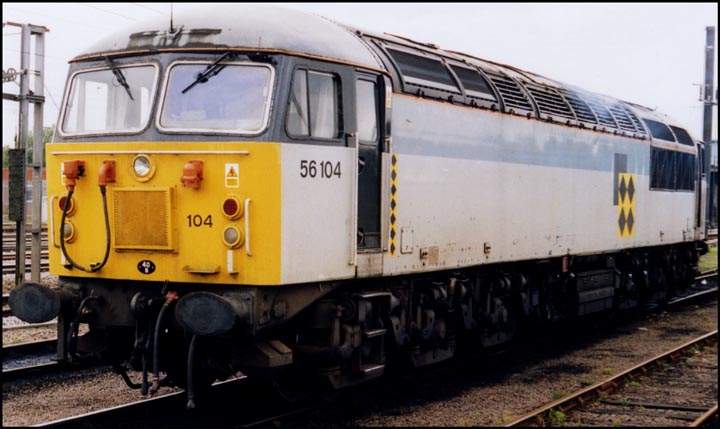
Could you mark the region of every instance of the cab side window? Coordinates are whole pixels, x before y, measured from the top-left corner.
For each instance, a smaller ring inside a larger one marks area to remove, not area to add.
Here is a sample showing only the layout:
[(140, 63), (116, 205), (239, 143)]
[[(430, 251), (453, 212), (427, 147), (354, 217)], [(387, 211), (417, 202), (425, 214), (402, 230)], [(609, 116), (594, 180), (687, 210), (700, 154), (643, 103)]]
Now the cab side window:
[(340, 83), (338, 77), (332, 74), (305, 70), (296, 70), (293, 77), (293, 85), (291, 90), (287, 122), (287, 131), (290, 136), (297, 137), (328, 139), (336, 139), (342, 135), (342, 125), (339, 108), (340, 104)]

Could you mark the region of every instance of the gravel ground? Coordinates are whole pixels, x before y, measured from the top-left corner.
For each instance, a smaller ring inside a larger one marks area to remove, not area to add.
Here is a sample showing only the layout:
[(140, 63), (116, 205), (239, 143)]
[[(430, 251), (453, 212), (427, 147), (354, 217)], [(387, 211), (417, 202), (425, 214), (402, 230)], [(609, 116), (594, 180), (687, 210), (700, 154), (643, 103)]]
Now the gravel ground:
[[(6, 295), (10, 293), (14, 287), (14, 275), (3, 275), (3, 294)], [(57, 286), (58, 279), (57, 276), (50, 275), (48, 272), (41, 272), (41, 279), (40, 283), (50, 286)], [(30, 281), (30, 273), (26, 273), (26, 281)]]
[[(118, 375), (108, 368), (94, 368), (76, 372), (52, 375), (25, 381), (3, 383), (2, 426), (28, 426), (81, 414), (109, 407), (137, 401), (143, 399), (138, 390), (130, 390)], [(157, 395), (164, 395), (178, 389), (162, 387)], [(136, 381), (140, 381), (140, 374), (131, 372), (130, 377)]]
[[(535, 357), (533, 353), (498, 360), (493, 368), (475, 367), (471, 364), (451, 365), (448, 371), (424, 377), (421, 373), (404, 381), (408, 384), (401, 389), (393, 388), (375, 391), (371, 397), (354, 404), (339, 419), (331, 417), (332, 424), (349, 426), (502, 426), (554, 400), (618, 373), (704, 333), (718, 328), (718, 306), (716, 301), (702, 306), (691, 306), (668, 313), (650, 316), (602, 335), (592, 331), (580, 346), (561, 345), (558, 350), (542, 350)], [(320, 427), (329, 424), (327, 417), (321, 416), (317, 422)]]

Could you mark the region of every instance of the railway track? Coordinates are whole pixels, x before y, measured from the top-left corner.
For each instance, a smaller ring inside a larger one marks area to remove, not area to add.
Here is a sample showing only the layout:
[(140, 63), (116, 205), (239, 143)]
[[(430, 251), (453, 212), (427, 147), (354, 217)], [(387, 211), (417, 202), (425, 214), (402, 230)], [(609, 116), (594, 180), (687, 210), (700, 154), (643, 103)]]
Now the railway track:
[[(250, 395), (250, 392), (237, 392), (237, 388), (247, 377), (242, 374), (233, 379), (214, 383), (209, 393), (211, 400), (208, 408), (200, 412), (183, 412), (187, 399), (185, 391), (179, 391), (160, 396), (87, 413), (40, 424), (34, 427), (70, 428), (87, 427), (101, 427), (105, 428), (124, 427), (146, 428), (169, 427), (213, 427), (217, 420), (218, 412), (225, 416), (228, 410), (224, 407), (240, 404), (238, 395)], [(242, 426), (242, 423), (235, 422), (232, 427)], [(238, 420), (244, 419), (242, 415), (238, 415)], [(224, 411), (217, 408), (224, 408)]]
[(2, 361), (3, 359), (2, 379), (6, 381), (40, 375), (58, 371), (61, 367), (57, 362), (53, 360), (56, 352), (56, 347), (57, 339), (51, 339), (49, 340), (41, 340), (3, 346)]
[[(650, 359), (611, 378), (586, 388), (576, 393), (548, 404), (506, 425), (506, 427), (537, 426), (556, 426), (564, 423), (577, 424), (605, 425), (609, 422), (626, 426), (667, 426), (663, 421), (684, 422), (693, 426), (701, 425), (713, 418), (717, 419), (717, 378), (718, 374), (717, 341), (718, 331), (716, 330), (688, 342), (674, 349)], [(660, 423), (652, 423), (653, 418), (662, 419)]]
[[(15, 273), (17, 247), (16, 238), (15, 225), (3, 224), (3, 231), (2, 245), (3, 253), (3, 275)], [(48, 234), (47, 227), (43, 225), (41, 233), (41, 262), (40, 267), (41, 271), (48, 271), (49, 267)], [(25, 238), (26, 254), (25, 260), (26, 262), (26, 272), (30, 271), (32, 257), (31, 253), (32, 239), (31, 227), (27, 225)]]

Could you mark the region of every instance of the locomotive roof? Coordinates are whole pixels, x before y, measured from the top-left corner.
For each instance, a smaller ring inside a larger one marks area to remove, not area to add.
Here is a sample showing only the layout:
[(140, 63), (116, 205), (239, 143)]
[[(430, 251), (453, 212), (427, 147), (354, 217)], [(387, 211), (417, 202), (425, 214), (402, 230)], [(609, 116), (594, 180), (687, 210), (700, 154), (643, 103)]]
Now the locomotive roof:
[(190, 12), (176, 14), (173, 18), (174, 33), (170, 31), (170, 16), (147, 21), (131, 26), (124, 32), (115, 34), (98, 42), (76, 57), (73, 61), (114, 53), (166, 50), (199, 50), (254, 49), (261, 51), (270, 51), (296, 53), (339, 61), (376, 69), (385, 69), (360, 39), (348, 29), (318, 15), (291, 9), (265, 6), (223, 4), (219, 6), (205, 6)]
[[(172, 32), (169, 17), (158, 18), (133, 25), (126, 30), (103, 39), (76, 57), (72, 61), (97, 58), (106, 55), (118, 55), (162, 51), (224, 51), (230, 49), (296, 54), (346, 63), (393, 73), (376, 55), (368, 45), (374, 39), (432, 54), (512, 78), (521, 83), (571, 91), (587, 95), (606, 105), (621, 102), (616, 98), (589, 92), (534, 73), (459, 52), (443, 49), (433, 44), (420, 42), (386, 33), (381, 34), (358, 29), (315, 14), (291, 9), (270, 6), (224, 4), (216, 6), (204, 6), (195, 10), (174, 15)], [(649, 108), (632, 103), (622, 102), (625, 107), (640, 116), (669, 124), (679, 125), (676, 121)]]

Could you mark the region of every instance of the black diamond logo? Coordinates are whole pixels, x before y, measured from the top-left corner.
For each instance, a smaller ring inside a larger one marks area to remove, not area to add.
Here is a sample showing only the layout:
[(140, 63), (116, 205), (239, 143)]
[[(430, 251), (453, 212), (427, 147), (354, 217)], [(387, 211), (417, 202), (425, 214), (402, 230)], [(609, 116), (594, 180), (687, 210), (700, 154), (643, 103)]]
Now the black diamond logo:
[(391, 173), (391, 177), (393, 181), (397, 178), (397, 174), (396, 171), (393, 170)]
[(394, 254), (395, 252), (395, 245), (393, 244), (391, 244), (390, 249), (391, 254)]
[(621, 182), (619, 187), (620, 197), (620, 202), (621, 204), (624, 202), (627, 189), (625, 181), (623, 176), (623, 178), (621, 178)]
[(397, 191), (397, 189), (395, 185), (392, 185), (391, 190), (391, 194), (393, 194), (394, 195)]
[(395, 166), (397, 163), (397, 155), (394, 154), (392, 157), (391, 161), (393, 166)]
[(621, 212), (620, 217), (618, 223), (620, 228), (621, 234), (624, 234), (626, 223), (627, 222), (626, 219), (624, 211), (624, 209), (621, 209)]
[[(634, 195), (635, 190), (633, 177), (631, 176), (629, 180), (628, 191), (629, 195), (629, 199), (630, 203), (632, 203)], [(632, 229), (632, 227), (629, 228)]]
[(391, 223), (391, 224), (395, 224), (396, 220), (396, 218), (394, 214), (391, 214), (391, 219), (390, 217)]
[(630, 209), (629, 212), (627, 221), (628, 227), (628, 233), (631, 234), (633, 233), (634, 218), (632, 209)]
[(392, 239), (394, 239), (396, 235), (396, 233), (394, 228), (392, 228), (390, 232), (390, 235)]
[(396, 208), (396, 204), (395, 200), (391, 200), (391, 209), (395, 209)]

